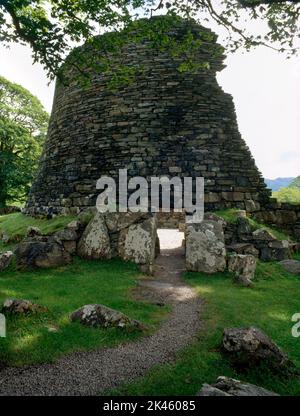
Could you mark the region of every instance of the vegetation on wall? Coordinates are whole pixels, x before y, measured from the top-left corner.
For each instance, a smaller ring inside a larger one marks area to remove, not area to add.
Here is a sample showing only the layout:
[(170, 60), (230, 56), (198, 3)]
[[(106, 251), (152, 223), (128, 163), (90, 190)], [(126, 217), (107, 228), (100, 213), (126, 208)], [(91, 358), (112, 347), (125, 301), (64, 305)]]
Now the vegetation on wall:
[[(216, 2), (209, 0), (192, 0), (187, 2), (183, 0), (116, 0), (112, 1), (86, 0), (75, 1), (55, 0), (5, 0), (0, 3), (0, 39), (6, 43), (15, 42), (26, 43), (31, 47), (34, 60), (40, 62), (46, 69), (50, 78), (58, 76), (61, 64), (65, 61), (66, 56), (75, 44), (86, 42), (91, 46), (96, 40), (93, 35), (109, 30), (125, 29), (130, 33), (130, 37), (136, 41), (146, 37), (155, 44), (165, 44), (169, 48), (165, 27), (151, 28), (146, 23), (146, 19), (138, 21), (139, 30), (143, 32), (142, 38), (134, 29), (138, 19), (151, 17), (158, 14), (168, 15), (170, 26), (174, 17), (179, 16), (189, 19), (194, 19), (207, 25), (218, 25), (226, 34), (223, 41), (228, 50), (235, 50), (241, 47), (248, 49), (260, 45), (264, 45), (280, 51), (292, 54), (296, 52), (295, 41), (299, 33), (300, 1), (270, 0), (225, 0), (221, 2)], [(119, 46), (120, 41), (117, 37), (105, 44), (103, 57), (97, 57), (102, 70), (110, 70), (109, 61), (106, 56), (108, 52), (120, 50)], [(265, 31), (258, 33), (249, 28), (256, 25), (248, 25), (258, 20), (263, 21), (265, 25)], [(75, 60), (71, 64), (80, 71), (78, 64)], [(190, 45), (194, 47), (194, 39), (190, 37)], [(185, 47), (183, 52), (189, 55), (189, 48)], [(91, 53), (91, 60), (95, 63), (93, 57)]]

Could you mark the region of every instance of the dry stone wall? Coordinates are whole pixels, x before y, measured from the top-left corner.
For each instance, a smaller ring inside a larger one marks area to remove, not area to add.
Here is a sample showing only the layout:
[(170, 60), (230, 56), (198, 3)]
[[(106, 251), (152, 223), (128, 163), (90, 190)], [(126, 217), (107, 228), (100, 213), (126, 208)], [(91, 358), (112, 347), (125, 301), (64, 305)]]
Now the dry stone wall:
[(254, 213), (255, 218), (261, 222), (275, 226), (287, 232), (292, 236), (298, 241), (300, 241), (300, 205), (296, 205), (285, 203), (280, 203), (275, 200), (271, 200), (269, 203), (262, 207), (260, 211)]
[(25, 212), (33, 215), (59, 213), (74, 213), (94, 205), (97, 197), (96, 182), (101, 175), (108, 175), (118, 179), (118, 169), (128, 169), (129, 177), (138, 175), (146, 177), (164, 175), (186, 177), (204, 176), (205, 180), (205, 202), (207, 210), (219, 209), (235, 206), (244, 209), (247, 202), (257, 211), (268, 200), (270, 193), (267, 189), (248, 148), (239, 134), (232, 97), (224, 92), (216, 81), (216, 72), (224, 68), (222, 55), (215, 55), (216, 35), (207, 29), (184, 21), (175, 26), (173, 36), (180, 36), (190, 30), (203, 40), (195, 57), (196, 62), (209, 62), (209, 68), (186, 73), (177, 70), (182, 59), (173, 57), (166, 51), (161, 51), (150, 47), (147, 41), (125, 45), (122, 50), (122, 63), (139, 66), (144, 69), (137, 73), (134, 82), (113, 91), (108, 88), (108, 76), (95, 73), (90, 86), (83, 88), (75, 79), (67, 86), (57, 83), (48, 135), (36, 180), (33, 184)]

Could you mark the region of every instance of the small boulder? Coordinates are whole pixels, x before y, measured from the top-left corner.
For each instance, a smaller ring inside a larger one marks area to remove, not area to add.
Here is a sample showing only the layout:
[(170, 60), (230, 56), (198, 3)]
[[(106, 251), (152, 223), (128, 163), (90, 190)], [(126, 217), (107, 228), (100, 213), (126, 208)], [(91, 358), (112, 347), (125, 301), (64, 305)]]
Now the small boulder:
[(82, 226), (81, 222), (77, 220), (75, 220), (71, 221), (67, 226), (67, 230), (68, 229), (75, 231), (75, 232), (80, 230)]
[(130, 318), (124, 314), (120, 312), (102, 305), (98, 304), (89, 304), (91, 305), (86, 305), (75, 311), (71, 314), (70, 318), (72, 322), (79, 321), (81, 324), (92, 327), (107, 328), (111, 327), (126, 328), (135, 328), (141, 330), (145, 329), (145, 326), (139, 322)]
[(285, 240), (274, 240), (269, 242), (261, 248), (260, 252), (260, 256), (261, 260), (266, 261), (280, 261), (285, 260), (290, 258), (290, 249), (289, 242)]
[(291, 259), (287, 259), (287, 260), (280, 261), (280, 265), (288, 272), (293, 274), (297, 274), (300, 275), (300, 261)]
[(9, 234), (3, 233), (2, 232), (1, 239), (4, 244), (8, 244), (10, 241), (10, 236), (8, 235)]
[(259, 250), (256, 249), (253, 244), (247, 243), (236, 243), (226, 246), (227, 251), (230, 252), (234, 252), (238, 254), (248, 254), (252, 255), (257, 258), (259, 257)]
[(76, 253), (77, 245), (78, 235), (74, 228), (71, 228), (67, 227), (67, 228), (57, 232), (53, 235), (54, 239), (59, 243), (63, 245), (64, 249), (70, 254), (74, 254)]
[(252, 285), (252, 280), (254, 279), (256, 267), (256, 263), (257, 261), (255, 257), (251, 255), (234, 254), (229, 257), (228, 264), (228, 271), (235, 273), (236, 279), (237, 282), (245, 286), (248, 286)]
[(45, 236), (35, 240), (29, 241), (24, 241), (20, 243), (17, 247), (15, 252), (17, 268), (22, 269), (30, 267), (37, 268), (46, 268), (62, 266), (71, 263), (72, 259), (69, 253), (64, 249), (63, 245), (58, 243), (50, 237)]
[(226, 267), (226, 254), (223, 229), (221, 224), (215, 221), (204, 220), (200, 224), (187, 225), (186, 238), (186, 268), (190, 271), (196, 271), (211, 274), (221, 271), (224, 271)]
[(84, 232), (78, 244), (77, 249), (77, 253), (80, 257), (88, 259), (111, 259), (111, 251), (110, 240), (106, 224), (105, 223), (105, 219), (103, 214), (98, 212), (92, 219), (89, 223)]
[(54, 239), (59, 242), (70, 241), (77, 241), (78, 237), (78, 236), (75, 230), (71, 228), (66, 228), (62, 230), (57, 232), (53, 235)]
[(204, 220), (213, 221), (217, 222), (218, 223), (222, 226), (223, 230), (225, 228), (227, 224), (226, 220), (219, 216), (215, 214), (210, 212), (206, 212), (205, 214), (204, 212)]
[(255, 240), (264, 241), (272, 241), (276, 240), (276, 238), (269, 230), (262, 228), (260, 229), (258, 229), (253, 232), (253, 237)]
[(12, 251), (8, 251), (6, 252), (0, 253), (0, 271), (1, 271), (7, 268), (11, 262), (13, 258), (13, 253)]
[(253, 396), (278, 396), (278, 394), (255, 385), (249, 383), (245, 383), (234, 379), (222, 376), (223, 377), (218, 377), (217, 382), (211, 385), (207, 384), (203, 384), (202, 388), (198, 394), (198, 396)]
[(228, 328), (224, 330), (222, 344), (222, 351), (228, 356), (235, 367), (241, 370), (249, 368), (253, 368), (261, 364), (267, 365), (271, 369), (276, 372), (286, 372), (293, 369), (293, 365), (289, 360), (286, 354), (264, 333), (260, 329), (253, 327), (249, 327), (245, 328)]
[(43, 312), (47, 311), (47, 308), (37, 304), (35, 304), (30, 301), (22, 299), (6, 299), (4, 303), (2, 308), (2, 312), (7, 313), (19, 314), (36, 313)]
[(27, 238), (33, 238), (37, 236), (41, 236), (42, 234), (41, 230), (37, 227), (31, 226), (27, 228), (26, 237)]

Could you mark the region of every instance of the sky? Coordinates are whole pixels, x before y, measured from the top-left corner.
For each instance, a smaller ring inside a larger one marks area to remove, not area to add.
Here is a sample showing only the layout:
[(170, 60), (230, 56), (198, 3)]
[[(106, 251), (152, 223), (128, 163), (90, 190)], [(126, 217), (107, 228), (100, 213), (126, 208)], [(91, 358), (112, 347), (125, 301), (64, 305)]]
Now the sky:
[[(258, 167), (265, 178), (291, 177), (300, 175), (300, 56), (288, 59), (283, 55), (264, 47), (260, 47), (247, 53), (238, 52), (229, 55), (226, 60), (227, 67), (217, 75), (218, 81), (224, 91), (232, 95), (236, 109), (239, 128), (243, 138), (249, 147), (256, 161)], [(33, 64), (29, 47), (14, 44), (8, 49), (0, 45), (0, 74), (9, 80), (20, 84), (38, 97), (49, 113), (51, 111), (54, 89), (54, 83), (50, 84), (42, 67), (38, 64)]]

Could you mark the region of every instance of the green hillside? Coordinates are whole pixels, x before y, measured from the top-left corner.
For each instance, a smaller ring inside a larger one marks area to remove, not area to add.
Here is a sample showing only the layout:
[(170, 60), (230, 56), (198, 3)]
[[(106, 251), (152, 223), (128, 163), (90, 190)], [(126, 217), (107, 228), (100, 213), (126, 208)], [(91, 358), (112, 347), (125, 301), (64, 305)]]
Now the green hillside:
[(279, 190), (275, 192), (273, 192), (273, 197), (274, 197), (280, 202), (285, 202), (293, 204), (300, 204), (300, 176), (298, 176), (286, 187), (282, 188)]
[(288, 188), (299, 188), (300, 190), (300, 176), (296, 177), (290, 184), (289, 186), (288, 184)]

